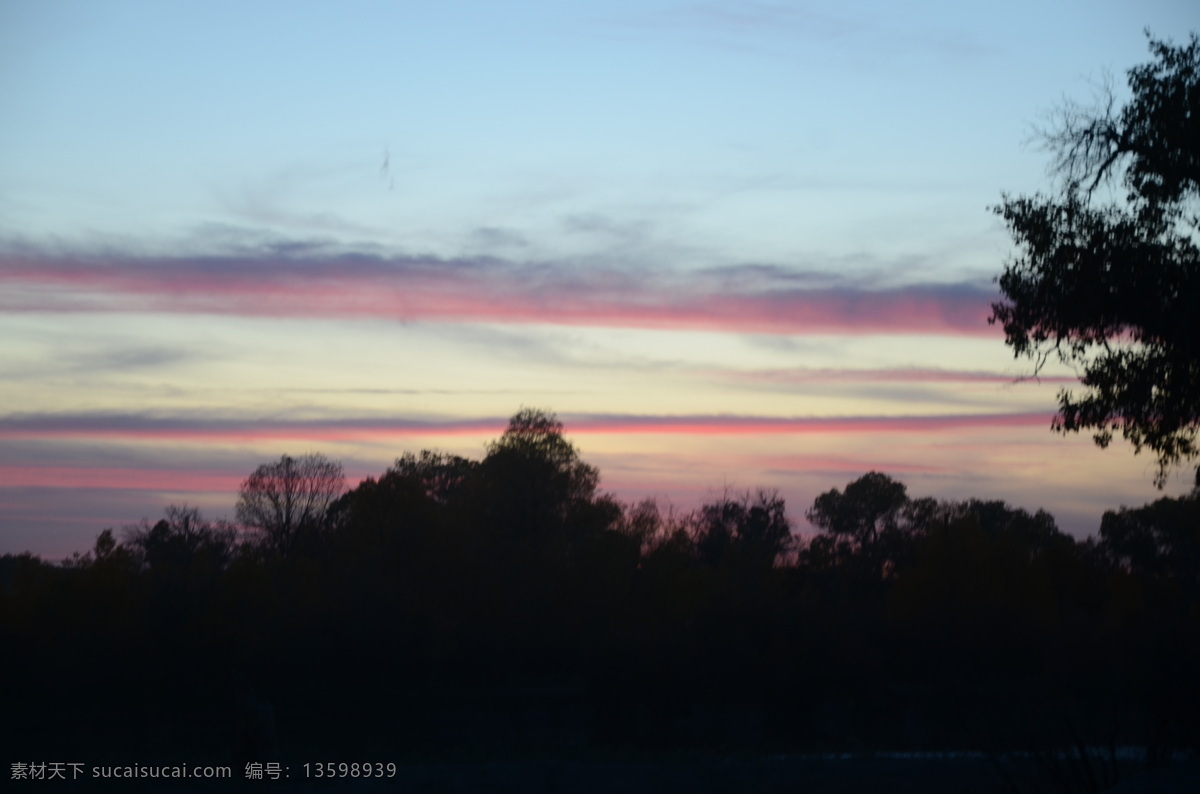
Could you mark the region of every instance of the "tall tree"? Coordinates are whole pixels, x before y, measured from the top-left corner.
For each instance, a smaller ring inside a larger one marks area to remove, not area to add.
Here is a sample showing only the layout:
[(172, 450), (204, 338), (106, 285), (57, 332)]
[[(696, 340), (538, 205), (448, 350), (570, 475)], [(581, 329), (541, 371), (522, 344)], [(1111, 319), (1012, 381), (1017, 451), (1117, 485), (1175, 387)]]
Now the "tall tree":
[(237, 520), (247, 528), (257, 531), (266, 547), (282, 555), (292, 552), (303, 537), (312, 535), (323, 525), (329, 506), (346, 490), (342, 466), (320, 454), (312, 453), (294, 458), (285, 454), (277, 461), (261, 465), (241, 484), (236, 509)]
[[(995, 211), (1003, 218), (1020, 250), (997, 279), (1005, 299), (993, 305), (990, 322), (1000, 322), (1015, 356), (1032, 358), (1037, 372), (1052, 355), (1081, 372), (1082, 395), (1066, 389), (1059, 392), (1059, 410), (1052, 427), (1063, 433), (1090, 429), (1098, 446), (1107, 447), (1118, 430), (1139, 452), (1145, 447), (1157, 457), (1156, 486), (1162, 487), (1171, 468), (1200, 455), (1196, 434), (1200, 425), (1200, 187), (1200, 40), (1194, 32), (1185, 47), (1150, 38), (1151, 62), (1128, 70), (1129, 102), (1118, 110), (1110, 86), (1095, 108), (1066, 103), (1041, 136), (1058, 183), (1055, 196), (1005, 197)], [(1114, 181), (1124, 185), (1124, 200), (1100, 202), (1096, 188)]]
[(899, 526), (903, 509), (910, 503), (905, 485), (880, 472), (869, 472), (846, 486), (844, 493), (835, 488), (818, 496), (806, 514), (810, 523), (828, 533), (848, 539), (859, 549), (868, 554), (875, 553), (881, 535)]
[[(479, 468), (488, 509), (499, 526), (519, 535), (535, 537), (571, 528), (582, 530), (580, 513), (597, 502), (598, 470), (581, 459), (575, 446), (565, 437), (562, 424), (552, 412), (524, 407), (510, 419), (508, 426), (501, 438), (487, 446), (487, 454)], [(620, 515), (613, 515), (614, 522)]]
[(727, 493), (717, 500), (703, 505), (692, 518), (694, 523), (693, 540), (698, 557), (707, 564), (715, 566), (734, 557), (742, 564), (750, 562), (752, 566), (769, 568), (791, 545), (791, 526), (786, 514), (786, 502), (777, 492), (760, 490), (752, 497), (748, 492), (736, 498)]
[[(126, 545), (136, 552), (144, 564), (151, 568), (185, 568), (204, 558), (211, 568), (219, 570), (227, 566), (236, 552), (237, 530), (225, 521), (209, 522), (198, 508), (184, 504), (166, 506), (163, 518), (151, 526), (147, 520), (126, 529), (125, 536)], [(101, 558), (101, 546), (99, 538), (96, 548), (97, 559)]]
[(1100, 547), (1110, 559), (1133, 573), (1174, 580), (1191, 603), (1200, 589), (1200, 486), (1189, 494), (1178, 498), (1163, 498), (1139, 508), (1122, 507), (1119, 511), (1105, 511), (1100, 530)]

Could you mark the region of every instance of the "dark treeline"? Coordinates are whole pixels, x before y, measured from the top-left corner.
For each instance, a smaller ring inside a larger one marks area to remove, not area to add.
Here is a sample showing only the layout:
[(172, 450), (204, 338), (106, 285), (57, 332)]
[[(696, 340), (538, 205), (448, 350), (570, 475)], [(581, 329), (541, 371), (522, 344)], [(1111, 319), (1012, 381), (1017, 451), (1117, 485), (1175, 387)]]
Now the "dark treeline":
[(167, 758), (384, 760), (449, 753), (557, 753), (597, 747), (629, 752), (718, 748), (735, 751), (959, 749), (1050, 752), (1072, 747), (1145, 746), (1154, 754), (1200, 745), (1200, 487), (1187, 496), (1105, 514), (1097, 537), (1080, 542), (1059, 531), (1052, 517), (991, 501), (948, 502), (910, 496), (901, 482), (875, 472), (819, 496), (805, 514), (819, 532), (807, 542), (796, 537), (782, 499), (770, 492), (720, 495), (693, 512), (675, 513), (650, 501), (628, 505), (598, 491), (598, 470), (582, 461), (552, 414), (524, 409), (480, 461), (432, 452), (405, 455), (381, 475), (342, 494), (340, 466), (315, 455), (268, 464), (245, 482), (235, 524), (208, 521), (194, 508), (170, 507), (161, 521), (101, 533), (92, 549), (59, 566), (26, 554), (0, 557), (0, 640), (5, 661), (3, 738), (10, 755)]

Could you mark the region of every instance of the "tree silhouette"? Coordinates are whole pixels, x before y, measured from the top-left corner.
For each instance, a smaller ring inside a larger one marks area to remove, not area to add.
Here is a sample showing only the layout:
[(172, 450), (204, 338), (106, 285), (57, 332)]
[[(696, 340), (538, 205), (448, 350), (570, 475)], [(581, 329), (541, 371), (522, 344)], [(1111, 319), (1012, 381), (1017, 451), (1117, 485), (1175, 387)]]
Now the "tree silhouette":
[(1190, 494), (1177, 498), (1164, 498), (1139, 508), (1122, 508), (1117, 511), (1105, 511), (1100, 528), (1100, 547), (1118, 565), (1136, 574), (1173, 581), (1185, 597), (1185, 603), (1190, 604), (1200, 591), (1200, 486)]
[(419, 456), (405, 452), (386, 473), (389, 475), (412, 481), (431, 499), (440, 504), (446, 505), (461, 489), (478, 466), (477, 462), (460, 456), (423, 449)]
[[(485, 511), (496, 529), (511, 538), (540, 543), (573, 528), (578, 535), (591, 528), (591, 508), (598, 507), (596, 495), (599, 479), (599, 471), (581, 459), (575, 446), (565, 438), (562, 424), (552, 412), (524, 407), (511, 418), (508, 426), (501, 438), (488, 445), (486, 456), (479, 466), (476, 497), (485, 501)], [(605, 519), (615, 523), (620, 517), (620, 511), (605, 508)]]
[[(575, 740), (643, 750), (730, 747), (795, 749), (914, 746), (1035, 751), (1054, 763), (1080, 734), (1093, 746), (1195, 747), (1200, 698), (1193, 673), (1200, 655), (1197, 613), (1197, 495), (1106, 515), (1101, 541), (1076, 544), (1044, 511), (1028, 512), (997, 501), (912, 499), (902, 483), (876, 471), (818, 497), (808, 515), (823, 532), (798, 556), (787, 555), (789, 522), (783, 500), (772, 491), (725, 494), (681, 516), (650, 501), (622, 506), (598, 491), (597, 470), (583, 462), (552, 413), (523, 409), (480, 462), (434, 452), (403, 456), (377, 479), (368, 478), (321, 513), (320, 504), (340, 492), (340, 467), (317, 455), (265, 464), (247, 482), (243, 501), (292, 493), (291, 542), (234, 547), (230, 527), (186, 506), (170, 506), (161, 521), (100, 532), (91, 550), (57, 566), (23, 555), (0, 555), (0, 645), (13, 672), (0, 685), (7, 715), (0, 743), (25, 756), (44, 746), (108, 747), (114, 757), (278, 758), (280, 738), (295, 746), (361, 747), (393, 735), (418, 754), (494, 749), (536, 753)], [(298, 473), (301, 461), (323, 463), (328, 488), (305, 502)], [(1101, 734), (1089, 722), (1103, 707), (1115, 716)], [(321, 526), (320, 554), (305, 553), (305, 537)], [(1028, 730), (1064, 714), (1074, 725)]]
[(509, 420), (509, 424), (501, 438), (489, 444), (484, 464), (496, 466), (518, 461), (541, 470), (551, 481), (552, 486), (565, 498), (588, 499), (594, 495), (599, 479), (599, 470), (582, 461), (575, 446), (565, 438), (563, 426), (554, 413), (539, 409), (523, 408)]
[(328, 508), (346, 490), (342, 465), (314, 452), (294, 458), (285, 454), (277, 461), (261, 465), (241, 484), (236, 509), (237, 520), (248, 528), (259, 532), (262, 544), (275, 553), (286, 556), (296, 548), (301, 539), (316, 533), (324, 523)]
[(711, 567), (734, 559), (739, 566), (749, 564), (751, 568), (770, 567), (789, 546), (791, 538), (791, 527), (786, 515), (785, 501), (777, 492), (760, 490), (753, 497), (748, 493), (736, 498), (726, 495), (716, 501), (703, 505), (694, 517), (695, 526), (693, 542), (699, 559)]
[[(194, 563), (199, 556), (204, 556), (213, 567), (220, 569), (227, 565), (236, 550), (237, 530), (222, 520), (214, 523), (205, 519), (200, 509), (186, 505), (168, 505), (163, 518), (151, 526), (146, 520), (125, 530), (125, 544), (139, 554), (143, 563), (151, 568), (171, 567), (185, 568)], [(95, 547), (96, 558), (101, 559), (113, 551), (102, 552), (103, 532)], [(104, 547), (111, 546), (111, 535)]]
[[(1200, 455), (1196, 442), (1200, 419), (1200, 253), (1200, 217), (1196, 204), (1200, 197), (1200, 39), (1193, 33), (1186, 47), (1149, 39), (1155, 60), (1127, 72), (1132, 99), (1118, 111), (1110, 87), (1095, 110), (1069, 103), (1060, 109), (1052, 128), (1041, 136), (1061, 183), (1058, 196), (1007, 197), (994, 211), (1003, 218), (1021, 251), (997, 278), (1005, 300), (994, 304), (990, 323), (1000, 322), (1014, 354), (1035, 360), (1035, 374), (1052, 354), (1081, 373), (1082, 397), (1062, 389), (1053, 428), (1063, 433), (1090, 429), (1098, 446), (1107, 447), (1117, 430), (1140, 451), (1146, 447), (1157, 456), (1156, 486), (1163, 487), (1169, 468)], [(1124, 201), (1100, 205), (1092, 199), (1097, 186), (1120, 177), (1126, 190)]]
[(911, 503), (904, 484), (878, 472), (869, 472), (846, 486), (844, 493), (835, 488), (818, 496), (806, 514), (810, 523), (827, 533), (824, 539), (818, 538), (810, 556), (825, 558), (852, 557), (865, 564), (872, 576), (881, 573), (884, 566), (887, 547), (896, 545), (895, 537), (907, 523), (905, 510)]

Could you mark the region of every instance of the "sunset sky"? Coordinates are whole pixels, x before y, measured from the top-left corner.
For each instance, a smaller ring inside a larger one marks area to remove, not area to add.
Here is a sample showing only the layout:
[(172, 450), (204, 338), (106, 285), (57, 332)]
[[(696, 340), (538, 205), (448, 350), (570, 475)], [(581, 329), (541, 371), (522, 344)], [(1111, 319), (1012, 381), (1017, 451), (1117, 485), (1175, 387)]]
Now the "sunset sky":
[(1108, 71), (1123, 99), (1125, 69), (1150, 59), (1142, 29), (1179, 42), (1200, 25), (1194, 1), (961, 3), (669, 2), (92, 2), (0, 2), (0, 553), (29, 550), (53, 559), (90, 547), (96, 534), (184, 502), (232, 519), (237, 486), (257, 465), (286, 453), (322, 452), (343, 462), (351, 483), (382, 472), (401, 452), (436, 448), (476, 457), (522, 405), (554, 410), (606, 489), (629, 501), (653, 495), (684, 510), (725, 489), (778, 488), (798, 526), (815, 495), (876, 469), (904, 481), (914, 496), (989, 498), (1051, 511), (1073, 535), (1094, 533), (1103, 511), (1185, 491), (1191, 476), (1174, 475), (1163, 493), (1153, 488), (1153, 458), (1049, 431), (1057, 390), (1074, 382), (1072, 371), (1048, 368), (1040, 383), (1012, 381), (1030, 370), (985, 322), (1011, 242), (990, 208), (1007, 193), (1047, 190), (1046, 155), (1030, 143), (1031, 131), (1065, 95), (1086, 102)]

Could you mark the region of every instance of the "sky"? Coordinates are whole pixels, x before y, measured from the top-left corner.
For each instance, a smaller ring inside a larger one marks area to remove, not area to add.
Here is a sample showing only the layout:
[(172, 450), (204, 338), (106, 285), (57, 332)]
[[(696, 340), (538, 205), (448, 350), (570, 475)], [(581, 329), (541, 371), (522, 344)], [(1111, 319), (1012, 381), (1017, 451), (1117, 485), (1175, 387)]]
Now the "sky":
[(552, 409), (608, 491), (629, 502), (649, 497), (684, 511), (728, 490), (778, 489), (800, 531), (813, 498), (875, 469), (905, 482), (912, 496), (995, 499), (1052, 513), (1076, 537), (1096, 533), (1102, 512), (1187, 491), (1185, 474), (1155, 490), (1153, 458), (1049, 430), (1058, 391), (1075, 383), (1073, 371), (1048, 367), (1037, 382), (986, 320), (1013, 243), (991, 208), (1003, 198), (1053, 188), (1032, 132), (1065, 97), (1087, 102), (1108, 74), (1123, 99), (1125, 70), (1149, 60), (1144, 31), (1181, 42), (1200, 22), (1190, 0), (1132, 2), (589, 2), (0, 2), (0, 553), (30, 551), (54, 560), (88, 548), (100, 530), (160, 517), (167, 504), (199, 505), (210, 518), (233, 517), (237, 487), (261, 462), (316, 451), (343, 462), (350, 485), (383, 472), (402, 452), (438, 449), (478, 458), (520, 407)]

